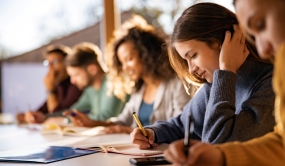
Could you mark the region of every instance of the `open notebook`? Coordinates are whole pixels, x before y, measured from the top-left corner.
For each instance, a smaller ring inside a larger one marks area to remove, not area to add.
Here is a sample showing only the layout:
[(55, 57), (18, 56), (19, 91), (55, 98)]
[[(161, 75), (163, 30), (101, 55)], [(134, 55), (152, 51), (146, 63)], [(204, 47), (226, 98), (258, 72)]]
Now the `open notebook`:
[(55, 134), (73, 136), (94, 136), (102, 134), (104, 134), (103, 130), (104, 128), (103, 126), (93, 127), (94, 128), (84, 127), (77, 127), (69, 125), (63, 125), (55, 123), (46, 123), (48, 124), (43, 124), (43, 128), (41, 132), (43, 134)]
[(150, 149), (143, 150), (139, 149), (136, 145), (129, 143), (127, 144), (116, 144), (110, 145), (112, 144), (91, 145), (85, 145), (77, 146), (75, 147), (87, 149), (94, 150), (102, 152), (111, 153), (115, 153), (128, 155), (137, 156), (148, 156), (162, 154), (165, 149), (167, 149), (168, 145), (169, 144), (162, 144), (157, 147)]

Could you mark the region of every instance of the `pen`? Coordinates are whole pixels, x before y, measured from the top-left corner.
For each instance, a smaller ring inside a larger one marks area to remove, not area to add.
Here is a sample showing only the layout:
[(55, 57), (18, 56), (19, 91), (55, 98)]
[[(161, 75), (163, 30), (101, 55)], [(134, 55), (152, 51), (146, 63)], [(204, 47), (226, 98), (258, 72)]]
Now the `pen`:
[(188, 155), (188, 152), (190, 145), (191, 134), (192, 134), (194, 129), (192, 117), (190, 112), (187, 118), (185, 130), (184, 143), (184, 152), (187, 158)]
[[(148, 138), (147, 134), (142, 125), (140, 121), (136, 115), (136, 112), (133, 112), (133, 116), (138, 126), (142, 132), (145, 137)], [(150, 147), (152, 150), (153, 147), (150, 143)]]
[[(78, 111), (85, 114), (89, 114), (90, 112), (90, 110), (81, 110), (83, 111)], [(75, 112), (72, 112), (70, 115), (74, 117), (77, 115)]]

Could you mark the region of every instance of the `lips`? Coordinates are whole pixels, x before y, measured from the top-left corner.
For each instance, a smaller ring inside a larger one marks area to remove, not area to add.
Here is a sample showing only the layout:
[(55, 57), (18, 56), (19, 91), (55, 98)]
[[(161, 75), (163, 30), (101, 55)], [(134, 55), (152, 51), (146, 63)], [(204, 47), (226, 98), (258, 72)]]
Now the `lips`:
[(198, 72), (197, 74), (198, 76), (204, 79), (205, 78), (204, 73), (205, 75), (206, 71), (203, 72), (199, 74)]
[(134, 71), (128, 71), (128, 75), (131, 76), (134, 74)]

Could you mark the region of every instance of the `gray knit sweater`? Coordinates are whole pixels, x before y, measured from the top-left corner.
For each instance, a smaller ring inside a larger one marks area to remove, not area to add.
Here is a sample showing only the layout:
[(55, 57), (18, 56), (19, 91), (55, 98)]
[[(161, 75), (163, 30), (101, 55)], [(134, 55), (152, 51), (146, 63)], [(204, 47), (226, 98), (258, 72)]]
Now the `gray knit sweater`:
[(191, 138), (200, 140), (204, 142), (213, 143), (220, 143), (232, 141), (244, 141), (261, 136), (273, 130), (275, 123), (273, 113), (275, 96), (272, 87), (272, 77), (273, 65), (259, 62), (247, 59), (243, 65), (238, 69), (237, 74), (229, 71), (219, 70), (215, 70), (213, 78), (213, 83), (205, 83), (185, 107), (182, 114), (167, 121), (159, 121), (148, 127), (154, 130), (157, 143), (170, 143), (176, 140), (184, 138), (184, 127), (186, 123), (187, 115), (191, 112), (194, 122), (194, 132)]

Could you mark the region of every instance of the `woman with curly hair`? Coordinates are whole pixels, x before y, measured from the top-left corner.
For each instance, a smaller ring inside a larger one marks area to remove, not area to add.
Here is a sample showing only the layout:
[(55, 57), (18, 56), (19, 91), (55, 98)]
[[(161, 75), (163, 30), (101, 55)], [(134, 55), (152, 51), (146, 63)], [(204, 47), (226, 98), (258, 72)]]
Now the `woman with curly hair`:
[(162, 48), (166, 41), (166, 35), (158, 31), (152, 26), (146, 23), (144, 19), (139, 16), (134, 16), (132, 19), (123, 24), (121, 29), (115, 32), (115, 36), (108, 48), (108, 53), (107, 64), (109, 68), (109, 85), (108, 83), (109, 91), (114, 93), (118, 98), (125, 99), (127, 94), (131, 94), (130, 99), (119, 116), (103, 122), (101, 121), (97, 121), (94, 126), (107, 126), (104, 131), (107, 133), (128, 133), (132, 132), (133, 128), (137, 126), (133, 118), (133, 112), (135, 112), (143, 125), (153, 124), (156, 121), (161, 120), (165, 121), (182, 113), (183, 108), (190, 99), (192, 97), (187, 94), (182, 82), (178, 79), (170, 64), (167, 54)]

